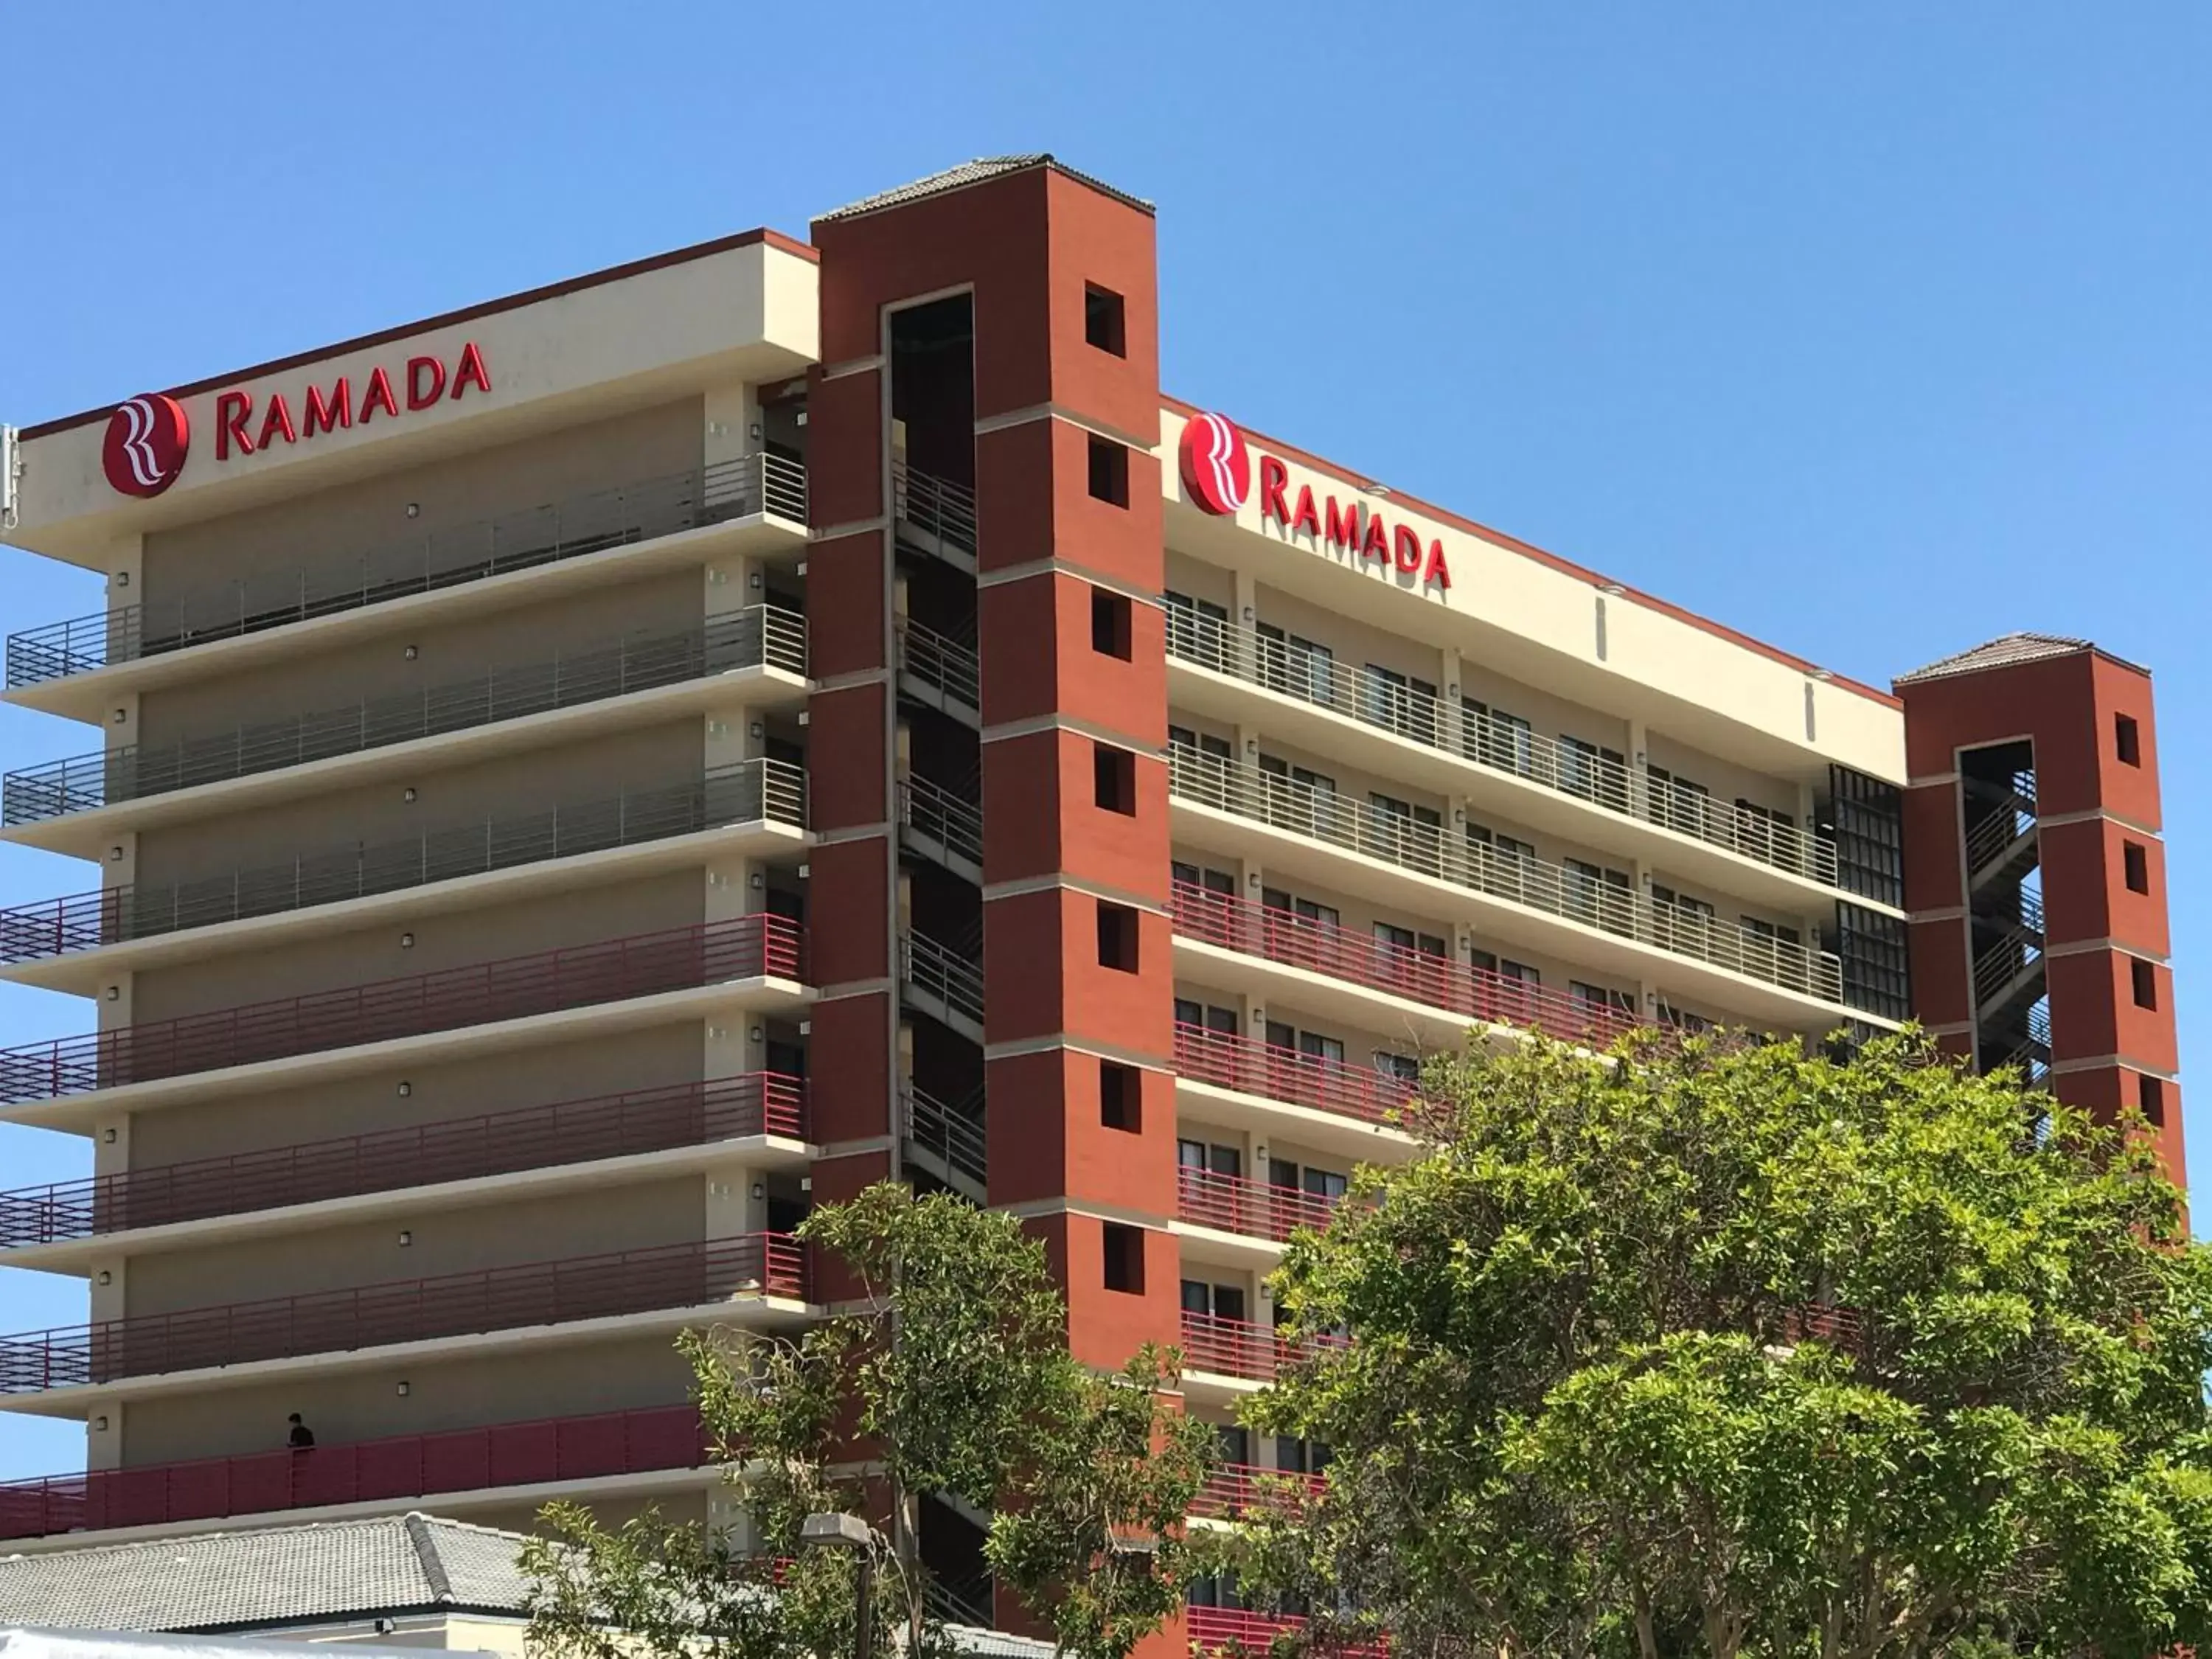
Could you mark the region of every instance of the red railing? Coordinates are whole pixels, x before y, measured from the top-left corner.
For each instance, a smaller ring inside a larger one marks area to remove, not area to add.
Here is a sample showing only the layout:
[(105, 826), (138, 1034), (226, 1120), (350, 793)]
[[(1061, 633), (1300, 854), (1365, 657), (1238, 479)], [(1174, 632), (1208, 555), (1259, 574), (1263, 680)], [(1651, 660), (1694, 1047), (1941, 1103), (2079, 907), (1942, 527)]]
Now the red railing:
[(1175, 1030), (1175, 1064), (1178, 1073), (1193, 1080), (1324, 1110), (1373, 1123), (1382, 1123), (1415, 1096), (1415, 1085), (1396, 1077), (1235, 1035), (1179, 1023)]
[(721, 1240), (532, 1264), (108, 1322), (0, 1339), (0, 1394), (21, 1395), (73, 1385), (669, 1309), (703, 1306), (738, 1297), (770, 1295), (804, 1300), (807, 1281), (801, 1246), (787, 1234), (759, 1233)]
[(0, 1104), (53, 1099), (84, 1091), (528, 1016), (763, 975), (798, 980), (805, 972), (805, 929), (783, 917), (761, 914), (573, 947), (0, 1050)]
[(33, 1538), (108, 1528), (171, 1524), (331, 1504), (378, 1501), (705, 1466), (710, 1454), (695, 1407), (686, 1406), (499, 1425), (483, 1428), (0, 1483), (0, 1539)]
[(1317, 1494), (1325, 1484), (1324, 1476), (1241, 1464), (1216, 1465), (1191, 1508), (1193, 1515), (1229, 1519), (1255, 1509), (1293, 1510), (1299, 1505), (1302, 1495)]
[(68, 1183), (0, 1193), (0, 1249), (34, 1245), (444, 1182), (571, 1164), (764, 1133), (805, 1139), (806, 1091), (803, 1079), (763, 1073), (509, 1110), (486, 1115), (136, 1170)]
[[(1192, 1606), (1188, 1608), (1188, 1634), (1192, 1645), (1202, 1654), (1210, 1655), (1224, 1650), (1236, 1650), (1259, 1659), (1271, 1652), (1277, 1636), (1302, 1630), (1307, 1621), (1296, 1616), (1258, 1613), (1239, 1608)], [(1389, 1650), (1387, 1643), (1371, 1642), (1329, 1649), (1348, 1659), (1380, 1659)]]
[(1178, 881), (1172, 894), (1175, 931), (1212, 945), (1370, 988), (1476, 1020), (1537, 1029), (1559, 1038), (1585, 1043), (1607, 1043), (1639, 1024), (1632, 1013), (1390, 943), (1328, 923)]
[(1186, 1369), (1263, 1382), (1274, 1380), (1282, 1367), (1297, 1362), (1318, 1348), (1347, 1346), (1346, 1339), (1329, 1335), (1294, 1341), (1271, 1327), (1186, 1310), (1182, 1313), (1182, 1344)]
[(1334, 1200), (1297, 1188), (1184, 1166), (1178, 1170), (1178, 1214), (1182, 1220), (1224, 1231), (1285, 1242), (1297, 1228), (1326, 1229), (1334, 1206)]

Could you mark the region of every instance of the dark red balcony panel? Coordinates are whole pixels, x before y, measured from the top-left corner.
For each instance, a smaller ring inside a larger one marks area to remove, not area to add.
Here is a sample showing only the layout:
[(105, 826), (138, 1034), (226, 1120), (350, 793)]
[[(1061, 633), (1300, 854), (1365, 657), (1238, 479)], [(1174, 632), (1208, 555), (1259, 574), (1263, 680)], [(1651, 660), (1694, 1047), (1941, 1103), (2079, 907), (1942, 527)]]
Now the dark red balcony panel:
[(763, 1073), (520, 1109), (477, 1117), (126, 1172), (0, 1194), (0, 1249), (34, 1245), (434, 1183), (571, 1164), (765, 1133), (803, 1140), (805, 1133), (805, 1084), (802, 1079)]
[(687, 1308), (763, 1294), (803, 1300), (807, 1281), (801, 1247), (787, 1234), (757, 1233), (723, 1240), (501, 1268), (116, 1321), (0, 1339), (0, 1394), (27, 1394), (66, 1386), (677, 1308)]
[(1345, 1346), (1345, 1339), (1327, 1336), (1292, 1340), (1269, 1326), (1184, 1310), (1182, 1315), (1182, 1342), (1185, 1369), (1261, 1382), (1273, 1381), (1281, 1369), (1323, 1347)]
[(0, 1103), (15, 1103), (540, 1014), (760, 975), (799, 980), (805, 972), (805, 929), (785, 918), (762, 914), (140, 1025), (0, 1051)]
[(1607, 1043), (1638, 1025), (1634, 1014), (1340, 927), (1178, 881), (1173, 893), (1174, 927), (1182, 934), (1215, 945), (1375, 989), (1479, 1021), (1536, 1029), (1557, 1038), (1585, 1043)]
[(1215, 1466), (1191, 1509), (1194, 1515), (1228, 1520), (1257, 1510), (1297, 1510), (1304, 1497), (1319, 1492), (1325, 1480), (1322, 1475), (1238, 1464), (1223, 1464)]
[(1177, 1073), (1198, 1082), (1305, 1106), (1374, 1123), (1382, 1123), (1414, 1097), (1415, 1087), (1400, 1078), (1231, 1034), (1179, 1023), (1175, 1031), (1175, 1062)]
[(0, 1483), (0, 1539), (33, 1538), (107, 1528), (174, 1524), (321, 1505), (383, 1501), (538, 1483), (703, 1467), (709, 1453), (695, 1408), (689, 1405), (471, 1430)]
[[(1208, 1656), (1226, 1650), (1261, 1659), (1273, 1651), (1277, 1637), (1301, 1631), (1306, 1621), (1295, 1616), (1260, 1613), (1241, 1608), (1192, 1606), (1188, 1608), (1188, 1637), (1195, 1652)], [(1329, 1651), (1348, 1659), (1382, 1659), (1388, 1650), (1388, 1643), (1376, 1642), (1330, 1648)]]
[(1178, 1214), (1182, 1220), (1218, 1231), (1283, 1242), (1299, 1228), (1326, 1229), (1337, 1200), (1297, 1188), (1184, 1166), (1178, 1170)]

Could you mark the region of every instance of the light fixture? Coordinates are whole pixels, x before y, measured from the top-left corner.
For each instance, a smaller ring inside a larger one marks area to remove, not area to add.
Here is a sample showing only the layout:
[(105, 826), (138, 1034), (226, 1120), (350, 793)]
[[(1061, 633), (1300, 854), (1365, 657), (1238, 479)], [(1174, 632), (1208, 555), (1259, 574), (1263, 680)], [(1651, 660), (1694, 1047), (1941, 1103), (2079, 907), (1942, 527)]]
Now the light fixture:
[(397, 1086), (397, 1095), (403, 1098), (411, 1097), (412, 1090), (411, 1081), (401, 1080)]
[(122, 708), (118, 708), (113, 712), (113, 724), (123, 724), (127, 723), (129, 718), (127, 710)]
[(102, 1138), (103, 1143), (112, 1145), (116, 1143), (118, 1137), (118, 1132), (113, 1127), (108, 1127), (102, 1131)]
[(411, 1248), (412, 1239), (411, 1230), (403, 1229), (398, 1232), (398, 1245), (402, 1248)]
[(111, 985), (106, 988), (105, 995), (106, 1000), (112, 1002), (119, 1000), (119, 987)]
[(406, 503), (404, 510), (406, 517), (411, 520), (419, 517), (421, 510), (419, 503), (413, 501)]
[(417, 790), (412, 787), (407, 787), (403, 791), (403, 802), (411, 804), (417, 800)]
[(399, 942), (401, 949), (412, 949), (415, 944), (415, 935), (410, 932), (405, 932), (401, 934)]
[(102, 1286), (106, 1286), (111, 1285), (112, 1281), (111, 1270), (100, 1270), (97, 1275), (97, 1284)]
[(764, 1037), (764, 1032), (763, 1028), (756, 1026), (750, 1029), (749, 1033), (750, 1040), (755, 1042), (761, 1042)]
[(405, 1397), (410, 1395), (411, 1384), (408, 1380), (401, 1380), (397, 1382), (396, 1389), (397, 1395), (401, 1397)]
[(125, 856), (125, 850), (120, 845), (112, 847), (110, 855), (111, 861), (121, 861)]
[(749, 886), (757, 891), (764, 890), (764, 875), (761, 872), (757, 871), (750, 873), (749, 879)]
[(750, 590), (758, 591), (763, 588), (763, 578), (760, 572), (755, 571), (749, 574), (747, 586)]
[(750, 1198), (757, 1202), (765, 1200), (765, 1189), (763, 1182), (754, 1182), (750, 1188)]
[(413, 644), (409, 644), (403, 649), (403, 659), (410, 661), (416, 660), (419, 654), (418, 647)]
[(1599, 592), (1608, 596), (1620, 596), (1626, 593), (1625, 586), (1616, 582), (1605, 582), (1599, 585)]
[(750, 723), (748, 734), (755, 740), (762, 740), (764, 737), (764, 723), (757, 720)]
[(93, 1427), (96, 1432), (106, 1432), (109, 1427), (109, 1418), (105, 1414), (99, 1414), (93, 1419)]
[(131, 574), (127, 571), (117, 573), (115, 579), (115, 585), (119, 587), (127, 588), (131, 584)]

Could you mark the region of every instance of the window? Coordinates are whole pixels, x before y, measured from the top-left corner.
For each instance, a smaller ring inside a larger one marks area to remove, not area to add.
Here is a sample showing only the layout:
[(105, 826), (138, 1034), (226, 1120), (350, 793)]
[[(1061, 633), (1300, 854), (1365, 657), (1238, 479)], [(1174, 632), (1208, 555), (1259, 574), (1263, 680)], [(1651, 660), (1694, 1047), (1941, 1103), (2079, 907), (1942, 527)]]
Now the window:
[(1164, 595), (1167, 624), (1169, 653), (1218, 671), (1224, 666), (1227, 658), (1229, 615), (1225, 606), (1168, 590)]
[(1100, 1105), (1102, 1126), (1131, 1133), (1141, 1133), (1141, 1073), (1137, 1067), (1103, 1060), (1100, 1060)]
[(1097, 942), (1099, 966), (1133, 974), (1139, 971), (1139, 913), (1132, 908), (1100, 901), (1097, 904)]
[(2145, 1010), (2155, 1011), (2157, 1007), (2156, 973), (2153, 963), (2139, 958), (2130, 958), (2133, 1000), (2136, 1006)]
[(1128, 500), (1128, 455), (1126, 447), (1093, 434), (1089, 438), (1089, 493), (1093, 498), (1126, 508)]
[(1365, 665), (1361, 687), (1360, 718), (1422, 744), (1434, 745), (1437, 741), (1437, 687), (1432, 684), (1371, 663)]
[(1663, 767), (1648, 766), (1647, 811), (1654, 821), (1687, 835), (1705, 836), (1711, 815), (1709, 787), (1683, 777)]
[(1335, 908), (1307, 899), (1296, 897), (1286, 890), (1270, 887), (1262, 889), (1262, 906), (1267, 909), (1287, 914), (1299, 921), (1333, 928), (1340, 924), (1340, 913)]
[(1118, 357), (1126, 356), (1124, 300), (1121, 295), (1093, 283), (1085, 284), (1085, 323), (1086, 343)]
[(1232, 872), (1175, 860), (1171, 864), (1171, 877), (1176, 885), (1198, 889), (1206, 893), (1233, 896), (1237, 890), (1236, 878)]
[(1632, 1015), (1636, 1012), (1636, 998), (1634, 993), (1587, 982), (1570, 981), (1570, 994), (1577, 1000), (1590, 1006), (1613, 1010)]
[(2144, 1117), (2155, 1125), (2164, 1125), (2165, 1102), (2162, 1079), (2138, 1073), (2138, 1103)]
[(1626, 811), (1627, 803), (1626, 759), (1622, 753), (1564, 733), (1559, 740), (1559, 787), (1562, 791), (1617, 811)]
[(2150, 890), (2148, 866), (2147, 848), (2142, 844), (2130, 842), (2123, 842), (2124, 880), (2128, 890), (2140, 894), (2148, 895)]
[(1136, 757), (1133, 752), (1093, 741), (1095, 804), (1101, 809), (1132, 817), (1136, 814)]
[(1601, 867), (1584, 860), (1568, 859), (1563, 863), (1562, 884), (1565, 914), (1577, 920), (1615, 932), (1626, 932), (1632, 929), (1632, 880), (1626, 872)]
[(1765, 942), (1778, 942), (1794, 945), (1802, 943), (1802, 936), (1798, 929), (1776, 924), (1761, 918), (1744, 915), (1739, 919), (1745, 934)]
[(1179, 1139), (1177, 1144), (1178, 1164), (1180, 1169), (1233, 1179), (1242, 1179), (1243, 1154), (1239, 1147), (1188, 1139)]
[(1329, 647), (1292, 634), (1274, 624), (1261, 623), (1256, 626), (1261, 682), (1268, 688), (1328, 708), (1336, 702), (1334, 653)]
[(2115, 735), (2117, 757), (2122, 763), (2130, 766), (2141, 765), (2138, 722), (2132, 717), (2123, 714), (2115, 714)]
[(1381, 1076), (1410, 1086), (1418, 1085), (1420, 1078), (1421, 1064), (1417, 1058), (1385, 1050), (1376, 1050), (1372, 1053), (1373, 1069)]
[(1778, 850), (1787, 846), (1796, 822), (1794, 817), (1739, 797), (1735, 803), (1736, 849), (1768, 863), (1783, 861)]
[(1113, 1291), (1141, 1295), (1145, 1288), (1144, 1235), (1141, 1228), (1109, 1222), (1102, 1224), (1104, 1288)]
[(1174, 1006), (1174, 1016), (1176, 1025), (1232, 1036), (1239, 1031), (1238, 1016), (1233, 1009), (1205, 1004), (1192, 999), (1176, 998)]
[(1463, 732), (1462, 746), (1468, 757), (1488, 766), (1529, 776), (1534, 771), (1534, 743), (1532, 728), (1526, 719), (1498, 710), (1471, 698), (1462, 698)]
[(1091, 590), (1091, 622), (1092, 647), (1096, 653), (1127, 661), (1132, 659), (1132, 602), (1127, 596), (1095, 586)]
[(1181, 1283), (1181, 1304), (1184, 1313), (1242, 1322), (1246, 1319), (1246, 1300), (1243, 1290), (1238, 1286), (1184, 1279)]

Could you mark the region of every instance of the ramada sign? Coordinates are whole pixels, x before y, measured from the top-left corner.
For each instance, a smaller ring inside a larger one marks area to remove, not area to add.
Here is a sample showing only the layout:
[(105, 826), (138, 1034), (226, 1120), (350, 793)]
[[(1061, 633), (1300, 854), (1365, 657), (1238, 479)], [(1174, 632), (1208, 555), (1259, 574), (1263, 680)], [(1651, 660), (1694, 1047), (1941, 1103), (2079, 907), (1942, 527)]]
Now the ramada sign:
[[(1392, 526), (1375, 508), (1349, 495), (1341, 503), (1332, 492), (1317, 508), (1312, 485), (1302, 483), (1292, 502), (1288, 465), (1278, 458), (1262, 453), (1257, 464), (1261, 522), (1276, 521), (1288, 536), (1311, 535), (1315, 546), (1379, 563), (1420, 583), (1448, 591), (1452, 581), (1441, 539), (1431, 538), (1425, 549), (1420, 533), (1403, 521)], [(1182, 477), (1193, 502), (1214, 515), (1232, 515), (1243, 507), (1252, 483), (1252, 460), (1241, 430), (1222, 416), (1201, 412), (1187, 422), (1179, 445)]]

